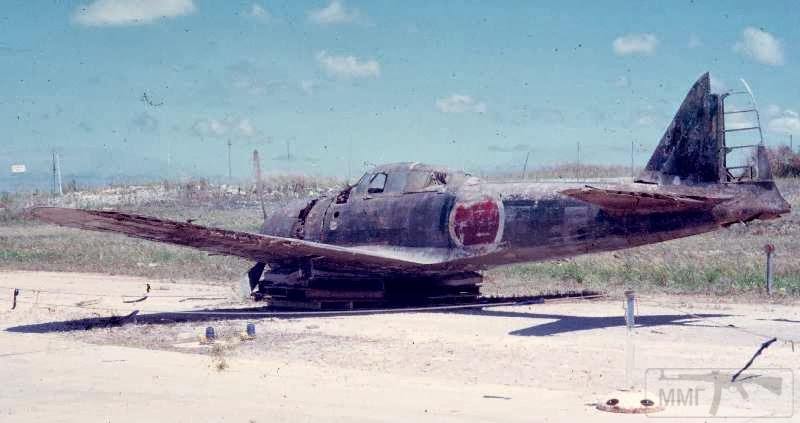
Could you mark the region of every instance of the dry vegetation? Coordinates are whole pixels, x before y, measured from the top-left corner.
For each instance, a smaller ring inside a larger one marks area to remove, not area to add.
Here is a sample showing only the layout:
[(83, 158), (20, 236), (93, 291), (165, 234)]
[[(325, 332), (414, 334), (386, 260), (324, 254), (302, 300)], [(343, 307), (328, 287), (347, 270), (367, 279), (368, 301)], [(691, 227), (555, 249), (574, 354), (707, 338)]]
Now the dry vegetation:
[(229, 367), (226, 356), (225, 346), (217, 343), (213, 345), (211, 351), (212, 363), (212, 367), (218, 371), (223, 371)]
[(772, 172), (775, 177), (787, 178), (788, 177), (800, 177), (800, 154), (792, 150), (789, 146), (782, 145), (780, 146), (768, 149), (768, 155)]
[[(779, 295), (796, 296), (800, 294), (800, 244), (800, 179), (781, 179), (778, 186), (793, 208), (792, 214), (779, 220), (740, 225), (708, 234), (629, 250), (583, 256), (572, 259), (511, 266), (488, 271), (484, 294), (509, 295), (585, 289), (616, 292), (629, 288), (645, 291), (723, 295), (739, 294), (758, 295), (764, 290), (764, 256), (762, 248), (768, 242), (777, 246), (774, 263), (775, 286)], [(27, 205), (47, 203), (52, 200), (29, 195), (4, 195), (0, 209), (0, 269), (100, 272), (170, 279), (188, 278), (227, 283), (239, 280), (252, 263), (235, 257), (211, 256), (195, 250), (105, 234), (85, 232), (39, 224), (25, 219), (21, 212)], [(161, 184), (72, 193), (59, 200), (58, 204), (82, 207), (109, 207), (173, 219), (194, 219), (194, 223), (250, 231), (257, 230), (261, 222), (261, 206), (251, 188), (209, 185), (200, 181), (181, 184)], [(336, 190), (342, 182), (301, 177), (276, 177), (264, 184), (267, 209), (276, 207), (287, 200)], [(609, 170), (593, 176), (614, 176)]]

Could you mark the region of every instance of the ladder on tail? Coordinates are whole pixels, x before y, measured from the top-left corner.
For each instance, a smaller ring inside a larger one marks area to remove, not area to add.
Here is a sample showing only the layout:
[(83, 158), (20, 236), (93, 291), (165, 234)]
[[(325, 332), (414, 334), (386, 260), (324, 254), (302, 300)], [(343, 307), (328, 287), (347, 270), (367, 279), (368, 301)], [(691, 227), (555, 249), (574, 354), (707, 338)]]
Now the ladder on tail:
[[(765, 142), (758, 109), (753, 93), (749, 85), (744, 79), (740, 79), (745, 90), (731, 91), (721, 95), (723, 106), (723, 118), (732, 115), (739, 114), (743, 114), (755, 117), (755, 125), (751, 126), (735, 127), (731, 129), (727, 129), (727, 121), (724, 121), (723, 130), (724, 134), (735, 132), (757, 131), (759, 139), (757, 144), (751, 144), (732, 146), (728, 146), (725, 141), (724, 150), (723, 166), (725, 170), (725, 177), (728, 182), (741, 182), (745, 180), (751, 180), (770, 179), (769, 172), (760, 168), (758, 156), (759, 150), (765, 148)], [(727, 156), (734, 151), (739, 149), (752, 149), (752, 158), (747, 164), (734, 166), (727, 166)], [(725, 111), (724, 101), (728, 96), (746, 95), (749, 98), (750, 104), (747, 108)], [(734, 171), (742, 171), (739, 175), (734, 175)]]

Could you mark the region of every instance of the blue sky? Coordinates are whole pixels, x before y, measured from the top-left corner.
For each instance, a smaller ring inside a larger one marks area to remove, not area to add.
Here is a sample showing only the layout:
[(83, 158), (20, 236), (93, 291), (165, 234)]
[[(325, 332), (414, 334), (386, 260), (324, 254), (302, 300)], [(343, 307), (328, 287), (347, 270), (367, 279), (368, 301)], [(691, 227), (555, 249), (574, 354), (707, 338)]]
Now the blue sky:
[(796, 50), (800, 43), (800, 14), (794, 2), (771, 2), (767, 8), (750, 2), (595, 2), (355, 1), (312, 1), (109, 0), (36, 2), (9, 0), (0, 8), (0, 171), (7, 175), (11, 163), (26, 163), (31, 171), (46, 171), (50, 150), (60, 151), (65, 173), (80, 175), (148, 174), (153, 177), (227, 174), (226, 141), (231, 140), (235, 177), (250, 174), (249, 155), (257, 147), (267, 170), (307, 172), (334, 175), (360, 174), (365, 162), (426, 161), (475, 170), (520, 167), (527, 150), (534, 165), (574, 160), (577, 142), (582, 142), (582, 162), (628, 164), (631, 140), (644, 146), (635, 161), (644, 163), (688, 88), (701, 73), (711, 70), (716, 90), (738, 89), (738, 78), (746, 77), (756, 92), (770, 143), (786, 142), (789, 132), (800, 136), (800, 89)]

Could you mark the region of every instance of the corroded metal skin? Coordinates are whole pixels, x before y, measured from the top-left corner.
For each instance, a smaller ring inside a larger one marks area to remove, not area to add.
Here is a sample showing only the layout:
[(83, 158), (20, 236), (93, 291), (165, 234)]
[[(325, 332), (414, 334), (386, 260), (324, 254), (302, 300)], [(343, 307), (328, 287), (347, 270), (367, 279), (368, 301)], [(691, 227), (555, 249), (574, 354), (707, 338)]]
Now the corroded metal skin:
[(332, 205), (330, 200), (320, 200), (316, 204), (321, 210), (307, 215), (306, 220), (296, 219), (305, 204), (299, 203), (266, 220), (262, 233), (284, 237), (298, 234), (298, 227), (304, 227), (306, 240), (362, 249), (428, 264), (425, 270), (446, 271), (478, 270), (493, 266), (568, 257), (580, 254), (628, 248), (708, 232), (733, 223), (774, 218), (790, 210), (771, 180), (709, 186), (665, 186), (639, 183), (586, 185), (578, 183), (487, 183), (469, 177), (461, 186), (429, 192), (387, 194), (381, 202), (373, 201), (375, 196), (351, 198), (346, 204)]
[[(552, 259), (632, 247), (708, 232), (733, 223), (777, 217), (789, 211), (789, 206), (763, 170), (755, 180), (734, 181), (725, 168), (724, 108), (722, 98), (710, 92), (709, 76), (705, 74), (691, 88), (643, 172), (634, 183), (623, 184), (547, 183), (487, 183), (460, 173), (417, 163), (404, 163), (380, 166), (364, 175), (358, 183), (333, 199), (317, 199), (309, 213), (302, 212), (311, 203), (302, 202), (290, 206), (281, 213), (266, 220), (262, 233), (279, 236), (300, 236), (310, 241), (362, 248), (428, 263), (427, 268), (442, 271), (478, 270), (497, 265)], [(769, 169), (762, 147), (758, 147), (754, 166)], [(386, 186), (369, 192), (376, 179)], [(418, 184), (426, 178), (437, 183)]]
[(115, 212), (42, 208), (33, 211), (36, 217), (52, 223), (92, 230), (119, 232), (135, 237), (188, 246), (211, 252), (239, 256), (258, 262), (258, 277), (266, 264), (275, 278), (293, 284), (315, 274), (338, 280), (357, 277), (414, 280), (429, 278), (457, 281), (473, 279), (476, 271), (494, 266), (551, 259), (633, 247), (708, 232), (734, 223), (776, 218), (790, 210), (772, 180), (764, 148), (758, 145), (746, 177), (732, 175), (725, 162), (726, 152), (722, 97), (709, 93), (709, 76), (705, 74), (693, 85), (642, 174), (633, 183), (487, 183), (462, 172), (416, 163), (403, 163), (378, 166), (335, 196), (296, 201), (266, 217), (260, 234), (244, 233)]
[(637, 181), (670, 185), (715, 184), (725, 179), (724, 172), (724, 150), (725, 146), (724, 107), (723, 96), (710, 93), (710, 77), (706, 73), (691, 88), (662, 137), (655, 151)]

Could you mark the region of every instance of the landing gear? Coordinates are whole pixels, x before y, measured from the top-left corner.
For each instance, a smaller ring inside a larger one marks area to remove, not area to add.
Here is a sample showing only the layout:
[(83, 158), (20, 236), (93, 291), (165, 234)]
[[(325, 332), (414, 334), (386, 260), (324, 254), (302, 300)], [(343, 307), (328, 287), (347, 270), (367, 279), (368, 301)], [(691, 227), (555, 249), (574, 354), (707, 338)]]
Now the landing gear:
[(263, 274), (266, 267), (266, 263), (259, 262), (249, 269), (241, 283), (240, 290), (242, 297), (251, 297), (257, 301), (262, 300), (261, 295), (258, 291), (259, 282)]
[(422, 276), (379, 275), (333, 272), (327, 272), (296, 266), (271, 265), (268, 269), (264, 264), (258, 263), (248, 273), (248, 279), (251, 287), (252, 297), (257, 300), (264, 300), (273, 307), (316, 310), (346, 310), (383, 307), (399, 307), (459, 304), (475, 301), (480, 293), (481, 275), (475, 272), (462, 272), (450, 274)]

